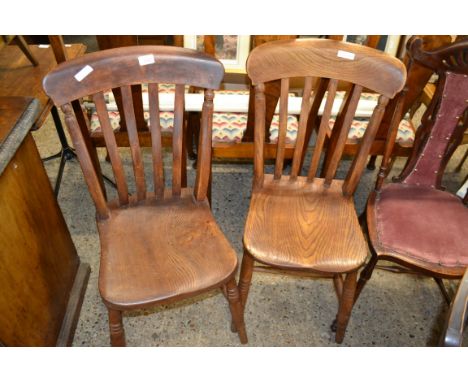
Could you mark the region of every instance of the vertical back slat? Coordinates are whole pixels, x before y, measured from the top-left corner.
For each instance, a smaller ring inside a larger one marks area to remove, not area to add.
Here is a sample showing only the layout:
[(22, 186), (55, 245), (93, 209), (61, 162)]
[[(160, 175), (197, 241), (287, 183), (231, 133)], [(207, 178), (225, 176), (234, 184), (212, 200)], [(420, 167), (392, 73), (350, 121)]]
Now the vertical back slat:
[(362, 90), (362, 86), (358, 85), (352, 85), (351, 94), (343, 103), (345, 105), (341, 108), (339, 116), (337, 118), (332, 134), (338, 134), (336, 141), (335, 147), (328, 147), (333, 151), (325, 174), (325, 180), (324, 185), (329, 186), (336, 173), (347, 139), (348, 133), (352, 123), (355, 114)]
[(202, 112), (201, 124), (198, 151), (197, 172), (194, 192), (196, 200), (201, 201), (207, 197), (209, 184), (210, 184), (211, 164), (212, 127), (213, 113), (213, 100), (214, 94), (213, 90), (205, 90), (205, 94)]
[(183, 134), (185, 91), (185, 86), (178, 84), (175, 91), (174, 118), (174, 122), (172, 142), (173, 149), (172, 190), (173, 196), (181, 196), (182, 167), (183, 143)]
[(375, 190), (378, 191), (380, 190), (383, 184), (384, 179), (388, 174), (388, 167), (391, 157), (395, 143), (398, 132), (398, 127), (403, 116), (403, 108), (405, 101), (406, 96), (409, 90), (406, 85), (402, 92), (397, 96), (396, 105), (389, 126), (387, 134), (384, 152), (381, 163), (377, 179)]
[(332, 79), (328, 84), (326, 101), (323, 113), (322, 114), (320, 125), (318, 130), (316, 142), (309, 170), (308, 177), (308, 181), (312, 181), (315, 177), (318, 167), (326, 136), (333, 106), (337, 88), (338, 80)]
[(100, 164), (97, 149), (93, 144), (89, 135), (89, 131), (91, 130), (88, 117), (84, 106), (81, 100), (75, 100), (71, 102), (71, 104), (78, 124), (80, 129), (81, 133), (85, 139), (86, 146), (99, 179), (101, 187), (101, 190), (106, 200), (107, 200), (107, 195), (104, 183), (104, 178), (102, 174), (102, 170)]
[(380, 96), (378, 104), (375, 108), (366, 130), (365, 134), (361, 143), (360, 144), (358, 153), (355, 157), (349, 170), (342, 189), (345, 196), (349, 196), (353, 194), (356, 189), (358, 183), (367, 161), (368, 155), (375, 138), (375, 136), (382, 120), (385, 110), (385, 108), (389, 101), (388, 97)]
[(255, 86), (255, 118), (254, 149), (255, 153), (254, 160), (254, 181), (253, 185), (254, 189), (262, 188), (264, 176), (264, 153), (265, 131), (265, 110), (266, 106), (265, 99), (265, 86), (262, 82)]
[(164, 193), (164, 182), (163, 159), (162, 152), (161, 129), (160, 120), (159, 99), (158, 84), (154, 83), (150, 83), (148, 86), (149, 90), (149, 101), (150, 123), (149, 129), (150, 129), (152, 145), (153, 172), (154, 192), (157, 199), (163, 199)]
[(128, 204), (128, 190), (121, 158), (119, 154), (115, 136), (109, 120), (109, 116), (103, 93), (101, 92), (93, 95), (93, 99), (98, 116), (101, 128), (105, 141), (107, 150), (111, 163), (114, 174), (120, 204), (123, 205)]
[(123, 106), (124, 115), (126, 122), (132, 158), (135, 179), (137, 190), (137, 200), (139, 201), (146, 198), (146, 185), (141, 151), (139, 143), (136, 121), (134, 111), (132, 93), (130, 85), (121, 87)]
[(289, 78), (282, 78), (281, 81), (280, 106), (279, 109), (280, 114), (279, 117), (279, 126), (278, 135), (277, 150), (275, 167), (274, 174), (274, 179), (280, 179), (283, 171), (285, 149), (287, 128), (288, 110)]
[(311, 100), (311, 96), (313, 81), (313, 77), (306, 77), (304, 84), (303, 95), (301, 105), (301, 110), (299, 120), (298, 132), (297, 134), (296, 143), (293, 156), (293, 161), (291, 170), (290, 179), (292, 180), (296, 179), (299, 172), (301, 163), (302, 155), (304, 148), (307, 127), (309, 115), (311, 108), (312, 104)]
[(98, 217), (102, 219), (108, 218), (110, 214), (105, 197), (100, 186), (100, 182), (98, 176), (95, 171), (91, 157), (87, 149), (85, 141), (77, 121), (73, 113), (73, 106), (69, 103), (62, 106), (61, 108), (65, 115), (66, 123), (69, 128), (69, 131), (83, 172), (86, 183), (87, 182), (90, 193), (95, 203)]

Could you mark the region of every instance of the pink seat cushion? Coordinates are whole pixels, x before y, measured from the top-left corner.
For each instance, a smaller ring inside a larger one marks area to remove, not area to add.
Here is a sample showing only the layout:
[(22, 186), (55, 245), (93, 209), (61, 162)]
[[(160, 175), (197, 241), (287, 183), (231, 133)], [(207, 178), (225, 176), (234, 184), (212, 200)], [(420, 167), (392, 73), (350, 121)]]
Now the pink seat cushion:
[(427, 262), (444, 266), (468, 266), (468, 208), (464, 206), (460, 198), (447, 192), (426, 187), (396, 183), (384, 186), (375, 203), (375, 215), (378, 241), (380, 247), (386, 251), (394, 252)]

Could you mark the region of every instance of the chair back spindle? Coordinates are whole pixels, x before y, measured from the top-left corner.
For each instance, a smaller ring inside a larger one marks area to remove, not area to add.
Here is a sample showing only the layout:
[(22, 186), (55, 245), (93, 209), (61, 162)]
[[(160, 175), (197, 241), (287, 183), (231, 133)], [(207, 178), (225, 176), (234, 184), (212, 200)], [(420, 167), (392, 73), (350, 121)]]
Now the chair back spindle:
[[(200, 142), (200, 161), (194, 186), (194, 198), (198, 201), (206, 201), (211, 162), (211, 130), (213, 107), (213, 90), (218, 89), (224, 74), (224, 68), (219, 61), (205, 54), (187, 49), (167, 46), (134, 46), (107, 50), (89, 54), (76, 60), (71, 60), (59, 65), (44, 78), (44, 89), (57, 106), (61, 106), (90, 192), (96, 206), (99, 218), (104, 219), (110, 216), (111, 210), (116, 206), (131, 206), (143, 201), (152, 201), (156, 203), (166, 197), (179, 198), (182, 194), (183, 138), (184, 134), (185, 86), (194, 86), (205, 90), (205, 98), (203, 106)], [(99, 176), (94, 170), (82, 131), (78, 128), (77, 117), (71, 103), (90, 95), (95, 105), (116, 182), (118, 197), (116, 201), (107, 202), (100, 186)], [(172, 192), (168, 194), (165, 189), (159, 95), (158, 87), (160, 83), (175, 83), (174, 122), (172, 137)], [(117, 145), (114, 132), (111, 125), (104, 95), (108, 89), (117, 89), (121, 96), (121, 109), (128, 136), (136, 193), (130, 196), (122, 157)], [(132, 91), (133, 87), (148, 84), (149, 130), (151, 134), (151, 149), (154, 192), (148, 192), (142, 151), (139, 140), (134, 98)]]
[[(460, 142), (467, 127), (467, 120), (463, 121), (464, 114), (468, 109), (468, 59), (468, 41), (460, 41), (437, 49), (427, 50), (421, 37), (415, 36), (408, 41), (407, 48), (411, 60), (437, 73), (439, 77), (436, 91), (430, 103), (421, 120), (421, 124), (417, 131), (412, 152), (399, 178), (400, 181), (406, 184), (436, 188), (441, 188), (441, 183), (444, 171), (449, 159)], [(386, 166), (388, 160), (382, 160), (382, 166)], [(382, 180), (376, 184), (378, 189), (382, 185)], [(387, 142), (390, 146), (389, 151), (393, 142)]]
[[(297, 39), (299, 40), (277, 41), (264, 44), (252, 50), (247, 63), (247, 71), (255, 88), (255, 136), (254, 187), (261, 188), (264, 182), (265, 100), (265, 83), (281, 80), (281, 92), (279, 104), (279, 126), (274, 173), (271, 181), (282, 181), (287, 132), (288, 98), (290, 78), (304, 78), (304, 84), (297, 136), (294, 147), (293, 161), (288, 181), (296, 181), (300, 175), (303, 162), (304, 148), (310, 142), (304, 142), (308, 131), (316, 120), (320, 120), (316, 141), (307, 176), (307, 184), (313, 183), (317, 172), (336, 98), (338, 83), (347, 82), (349, 86), (337, 114), (328, 148), (331, 152), (322, 184), (327, 189), (334, 181), (344, 150), (349, 131), (356, 113), (363, 88), (369, 89), (381, 95), (372, 115), (364, 137), (349, 170), (342, 183), (343, 196), (350, 196), (354, 193), (364, 168), (367, 157), (387, 104), (404, 86), (406, 75), (405, 67), (399, 60), (384, 53), (368, 47), (336, 41), (319, 39)], [(325, 102), (320, 116), (319, 110), (324, 98)]]

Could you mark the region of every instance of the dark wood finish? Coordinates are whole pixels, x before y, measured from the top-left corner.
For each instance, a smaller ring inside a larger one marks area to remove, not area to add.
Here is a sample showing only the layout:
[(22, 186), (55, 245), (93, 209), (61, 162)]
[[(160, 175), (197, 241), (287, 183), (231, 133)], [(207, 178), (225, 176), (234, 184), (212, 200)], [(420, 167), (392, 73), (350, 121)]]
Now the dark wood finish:
[(10, 44), (14, 41), (19, 48), (27, 58), (33, 66), (37, 66), (39, 64), (36, 58), (29, 48), (28, 44), (24, 38), (23, 36), (17, 35), (10, 35), (8, 36), (3, 36), (3, 41), (0, 40), (0, 48), (5, 44)]
[(64, 219), (61, 213), (32, 137), (28, 132), (34, 120), (30, 120), (28, 126), (18, 126), (22, 123), (25, 109), (31, 103), (31, 99), (20, 97), (0, 97), (0, 131), (4, 137), (0, 143), (0, 151), (16, 139), (17, 129), (23, 129), (26, 135), (8, 163), (0, 176), (0, 215), (4, 223), (0, 232), (0, 325), (0, 342), (8, 346), (62, 346), (71, 344), (89, 274), (89, 266), (80, 262)]
[[(425, 87), (434, 71), (413, 60), (407, 53), (403, 60), (407, 69), (407, 79), (405, 89), (405, 93), (401, 95), (403, 104), (399, 106), (399, 98), (395, 98), (390, 101), (378, 130), (376, 138), (376, 142), (383, 141), (387, 139), (393, 118), (397, 117), (399, 123), (408, 112), (412, 109), (416, 110), (419, 106), (421, 97)], [(451, 43), (451, 37), (447, 35), (426, 35), (421, 36), (425, 50), (433, 50)], [(375, 165), (376, 155), (373, 155), (370, 161), (369, 169), (373, 169)], [(401, 147), (398, 143), (393, 148)], [(385, 152), (378, 152), (379, 155), (383, 155)], [(409, 156), (410, 150), (408, 150), (408, 154), (403, 156)], [(393, 157), (397, 156), (395, 153)]]
[[(44, 81), (46, 92), (64, 112), (82, 169), (97, 210), (97, 222), (101, 245), (101, 257), (99, 287), (102, 299), (109, 311), (111, 345), (126, 345), (122, 321), (122, 312), (171, 302), (224, 286), (231, 310), (233, 322), (242, 343), (247, 342), (243, 318), (243, 311), (234, 277), (237, 265), (237, 257), (215, 221), (208, 204), (207, 196), (211, 165), (211, 128), (213, 108), (213, 90), (218, 88), (224, 74), (223, 66), (219, 61), (204, 54), (182, 48), (153, 46), (139, 46), (100, 51), (62, 64), (48, 74)], [(71, 101), (93, 94), (103, 129), (104, 138), (118, 186), (118, 198), (107, 203), (98, 185), (98, 177), (91, 164), (91, 160), (71, 105)], [(184, 118), (184, 85), (205, 88), (205, 101), (203, 106), (200, 142), (200, 155), (194, 190), (182, 185)], [(136, 195), (129, 195), (116, 143), (108, 122), (102, 92), (111, 88), (120, 88), (132, 158), (136, 189)], [(150, 100), (155, 103), (150, 106), (150, 115), (154, 177), (156, 193), (147, 191), (130, 85), (149, 83)], [(157, 83), (176, 83), (176, 91), (172, 157), (173, 166), (172, 189), (163, 187), (160, 125), (156, 121), (159, 117)], [(80, 82), (73, 76), (87, 64), (93, 68), (91, 74)], [(154, 64), (139, 66), (138, 56), (152, 54), (158, 59)]]
[[(410, 58), (438, 74), (439, 79), (434, 96), (423, 117), (417, 133), (413, 151), (401, 175), (392, 182), (401, 189), (412, 186), (419, 187), (421, 193), (430, 190), (442, 190), (441, 181), (447, 162), (460, 141), (467, 126), (459, 122), (460, 118), (466, 110), (468, 94), (463, 84), (468, 74), (468, 64), (462, 59), (468, 53), (468, 41), (457, 42), (441, 48), (429, 51), (425, 49), (422, 39), (416, 36), (407, 42)], [(414, 256), (411, 251), (405, 252), (383, 247), (379, 239), (379, 233), (383, 228), (382, 224), (390, 224), (398, 216), (387, 216), (385, 222), (377, 221), (376, 212), (379, 207), (379, 200), (386, 188), (383, 181), (388, 172), (387, 168), (395, 139), (388, 139), (375, 190), (370, 196), (367, 205), (367, 225), (372, 252), (372, 257), (361, 274), (358, 284), (355, 299), (359, 297), (360, 293), (370, 278), (378, 260), (386, 260), (396, 263), (417, 273), (440, 279), (445, 278), (461, 278), (467, 266), (461, 257), (456, 265), (447, 265), (440, 261), (431, 261)], [(422, 202), (416, 195), (411, 203), (406, 203), (406, 209), (413, 207), (412, 211)], [(389, 137), (395, 136), (396, 123), (392, 123)], [(419, 219), (425, 219), (423, 210), (414, 215)], [(443, 221), (433, 223), (440, 224), (440, 233), (445, 230)], [(444, 204), (440, 203), (441, 214), (444, 209)], [(443, 261), (445, 255), (437, 253)], [(460, 200), (460, 211), (464, 208)], [(458, 239), (464, 242), (465, 236)], [(417, 237), (415, 241), (425, 239)], [(419, 246), (415, 244), (413, 250)], [(440, 191), (438, 195), (445, 194)]]
[[(369, 161), (368, 169), (374, 170), (377, 155), (384, 155), (383, 148), (387, 138), (391, 123), (395, 117), (396, 110), (400, 97), (403, 97), (403, 105), (399, 107), (398, 123), (411, 109), (417, 109), (419, 106), (419, 101), (423, 91), (424, 87), (433, 73), (433, 71), (412, 60), (406, 55), (403, 61), (406, 65), (407, 71), (406, 91), (404, 95), (391, 99), (379, 127), (370, 153), (372, 156)], [(424, 35), (422, 37), (425, 50), (432, 50), (451, 43), (451, 37), (446, 35)], [(394, 147), (395, 152), (392, 153), (392, 158), (399, 156), (408, 156), (411, 152), (411, 147), (406, 147), (397, 143)], [(364, 45), (371, 47), (376, 48), (381, 36), (369, 36)], [(353, 141), (346, 141), (345, 153), (351, 153), (355, 150), (351, 147), (361, 143)], [(330, 161), (326, 154), (325, 169)], [(341, 40), (343, 36), (332, 36), (334, 39)], [(344, 86), (340, 83), (340, 91)], [(368, 92), (369, 88), (364, 91)], [(391, 166), (387, 169), (390, 170)]]
[[(395, 58), (366, 47), (329, 40), (305, 39), (299, 40), (270, 42), (253, 50), (248, 58), (247, 71), (255, 87), (255, 143), (253, 192), (244, 233), (244, 254), (239, 284), (241, 299), (245, 307), (255, 261), (279, 269), (296, 272), (308, 272), (333, 278), (339, 301), (336, 341), (342, 343), (353, 304), (358, 269), (364, 264), (367, 254), (367, 246), (357, 218), (352, 198), (365, 165), (364, 160), (369, 152), (388, 100), (400, 91), (404, 84), (406, 73), (403, 64)], [(292, 147), (294, 160), (292, 176), (282, 174), (285, 148), (285, 126), (281, 125), (277, 144), (275, 174), (266, 174), (264, 169), (265, 125), (265, 113), (266, 107), (264, 82), (281, 80), (280, 119), (284, 124), (284, 119), (289, 82), (287, 78), (305, 77), (297, 144)], [(371, 87), (374, 91), (383, 93), (373, 114), (369, 128), (345, 180), (335, 179), (335, 172), (343, 152), (347, 134), (356, 109), (362, 86)], [(315, 176), (331, 111), (333, 98), (339, 81), (349, 81), (351, 86), (337, 119), (337, 137), (333, 153), (329, 148), (331, 163), (323, 179)], [(310, 120), (316, 120), (324, 92), (328, 87), (329, 93), (318, 133), (318, 139), (308, 176), (299, 176), (302, 165), (303, 146)], [(336, 56), (340, 49), (354, 54), (355, 60), (340, 59)], [(313, 90), (313, 77), (316, 85)]]
[(446, 327), (444, 331), (441, 341), (444, 346), (461, 346), (467, 322), (468, 315), (468, 271), (465, 271), (465, 273), (459, 284), (456, 294), (451, 304), (446, 323)]
[(67, 53), (65, 45), (62, 36), (58, 35), (52, 35), (48, 36), (51, 48), (52, 48), (57, 63), (59, 63), (63, 62), (67, 60)]
[[(31, 66), (26, 57), (15, 46), (7, 46), (0, 49), (0, 96), (24, 96), (38, 98), (42, 108), (33, 128), (37, 128), (42, 126), (43, 122), (48, 116), (53, 105), (43, 90), (42, 85), (42, 80), (47, 73), (57, 65), (53, 50), (50, 48), (40, 48), (36, 45), (30, 45), (30, 49), (39, 62), (39, 66)], [(74, 44), (66, 48), (67, 54), (69, 58), (75, 58), (84, 54), (86, 47), (81, 44)]]

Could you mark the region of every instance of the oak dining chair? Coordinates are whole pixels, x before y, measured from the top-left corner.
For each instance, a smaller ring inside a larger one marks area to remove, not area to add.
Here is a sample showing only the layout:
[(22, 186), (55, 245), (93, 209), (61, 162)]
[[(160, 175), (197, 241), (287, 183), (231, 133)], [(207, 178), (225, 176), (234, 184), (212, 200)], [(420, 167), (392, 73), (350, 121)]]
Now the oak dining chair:
[(425, 50), (422, 39), (414, 36), (408, 43), (408, 50), (412, 60), (436, 72), (439, 77), (435, 93), (424, 115), (418, 128), (413, 151), (400, 176), (385, 185), (384, 180), (388, 173), (388, 166), (396, 133), (393, 127), (390, 132), (375, 189), (370, 195), (367, 205), (367, 226), (372, 257), (360, 275), (355, 298), (357, 300), (362, 290), (370, 278), (376, 265), (379, 260), (391, 261), (404, 269), (435, 278), (446, 300), (450, 303), (450, 297), (444, 287), (442, 278), (455, 279), (462, 277), (468, 265), (468, 222), (467, 195), (463, 199), (444, 190), (442, 179), (447, 163), (460, 142), (468, 125), (463, 116), (468, 108), (468, 64), (466, 59), (468, 52), (468, 41), (461, 41), (430, 51)]
[[(245, 309), (255, 261), (270, 267), (304, 275), (318, 274), (333, 279), (339, 302), (337, 321), (336, 342), (342, 343), (352, 307), (358, 270), (365, 262), (367, 255), (367, 245), (359, 224), (354, 205), (353, 196), (366, 163), (369, 150), (389, 99), (393, 98), (402, 88), (405, 82), (406, 72), (404, 66), (399, 60), (372, 48), (338, 41), (319, 39), (297, 39), (263, 44), (252, 51), (247, 61), (247, 72), (255, 88), (255, 146), (253, 190), (244, 233), (244, 250), (239, 283), (242, 303)], [(359, 149), (344, 180), (335, 177), (361, 92), (364, 87), (381, 94)], [(281, 83), (281, 92), (279, 104), (280, 122), (274, 169), (273, 173), (266, 172), (264, 160), (265, 124), (265, 83), (279, 79)], [(323, 179), (316, 176), (339, 80), (349, 82), (350, 86), (342, 103), (333, 132), (339, 135), (330, 166)], [(289, 83), (290, 78), (305, 78), (297, 138), (294, 146), (286, 144), (286, 124)], [(320, 105), (325, 96), (326, 101), (308, 171), (301, 171), (302, 153), (306, 144), (305, 136), (308, 123), (317, 118)], [(293, 160), (289, 174), (283, 174), (286, 149), (293, 150)]]
[[(242, 343), (247, 342), (242, 309), (234, 276), (237, 268), (236, 254), (218, 226), (210, 210), (206, 194), (211, 171), (211, 130), (213, 106), (213, 91), (218, 88), (224, 74), (223, 66), (219, 61), (204, 54), (187, 49), (167, 46), (139, 46), (118, 48), (92, 53), (80, 58), (62, 63), (44, 78), (44, 89), (56, 105), (62, 109), (91, 195), (97, 211), (97, 224), (101, 247), (99, 278), (99, 288), (102, 299), (108, 310), (111, 345), (126, 345), (121, 312), (169, 303), (196, 295), (215, 288), (222, 288), (228, 300), (234, 324)], [(89, 149), (84, 143), (83, 133), (80, 129), (71, 102), (91, 95), (96, 106), (117, 187), (118, 198), (107, 202), (100, 186), (98, 176), (92, 165)], [(200, 138), (200, 156), (193, 190), (182, 186), (182, 165), (184, 94), (186, 84), (205, 89)], [(172, 188), (165, 185), (159, 113), (158, 83), (175, 83), (175, 118), (172, 140)], [(109, 119), (103, 91), (120, 88), (127, 127), (136, 192), (130, 194), (133, 184), (127, 183), (132, 174), (125, 174), (123, 163)], [(152, 182), (145, 178), (144, 164), (137, 131), (131, 86), (144, 83), (149, 85), (150, 129), (152, 145)]]

